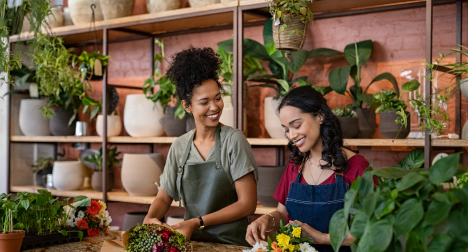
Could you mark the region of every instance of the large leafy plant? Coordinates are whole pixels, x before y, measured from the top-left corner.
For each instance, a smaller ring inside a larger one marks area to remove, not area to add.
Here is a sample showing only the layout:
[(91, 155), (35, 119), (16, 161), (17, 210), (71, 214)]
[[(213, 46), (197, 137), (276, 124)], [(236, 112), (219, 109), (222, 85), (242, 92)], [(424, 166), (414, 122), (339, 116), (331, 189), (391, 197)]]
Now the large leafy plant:
[[(288, 22), (293, 19), (297, 18), (304, 23), (310, 23), (313, 19), (313, 15), (308, 5), (309, 0), (269, 0), (269, 12), (273, 15), (274, 19), (282, 24), (280, 31), (281, 32), (286, 30)], [(291, 34), (295, 32), (299, 35), (303, 34), (301, 30), (297, 29), (290, 32)]]
[[(244, 39), (244, 46), (245, 56), (251, 57), (268, 62), (271, 74), (264, 74), (252, 75), (247, 78), (248, 81), (263, 83), (255, 86), (272, 88), (275, 89), (277, 94), (275, 98), (279, 98), (287, 93), (295, 85), (314, 85), (307, 81), (307, 76), (296, 77), (295, 75), (305, 63), (307, 59), (323, 56), (328, 56), (339, 55), (343, 53), (331, 49), (323, 48), (315, 49), (310, 51), (304, 50), (294, 52), (290, 55), (289, 59), (285, 57), (285, 53), (277, 50), (274, 45), (271, 24), (272, 20), (267, 20), (263, 32), (264, 45), (254, 40), (248, 39)], [(218, 43), (219, 47), (228, 52), (233, 52), (233, 43), (232, 39)], [(331, 87), (324, 87), (314, 86), (314, 88), (323, 94), (325, 94), (331, 91)]]
[[(166, 75), (160, 73), (160, 66), (164, 60), (165, 61), (170, 64), (170, 63), (165, 56), (164, 49), (164, 43), (156, 39), (155, 42), (157, 46), (161, 49), (160, 53), (155, 55), (154, 62), (155, 60), (155, 70), (153, 76), (145, 81), (143, 85), (143, 91), (147, 98), (151, 100), (155, 103), (160, 101), (164, 109), (168, 106), (170, 102), (176, 101), (177, 108), (175, 112), (175, 118), (183, 119), (186, 113), (177, 95), (176, 89), (176, 85), (172, 83)], [(159, 86), (159, 90), (153, 95), (153, 89), (157, 86)]]
[[(399, 96), (399, 91), (396, 79), (392, 74), (387, 72), (378, 75), (369, 83), (365, 89), (361, 86), (361, 68), (369, 59), (372, 53), (373, 45), (372, 39), (350, 44), (346, 46), (343, 53), (346, 60), (349, 65), (344, 67), (336, 68), (329, 73), (329, 82), (332, 89), (336, 92), (343, 95), (346, 93), (350, 96), (353, 102), (353, 106), (356, 108), (361, 108), (364, 102), (372, 108), (378, 107), (373, 95), (368, 93), (369, 88), (376, 82), (383, 80), (388, 80), (392, 85), (397, 96)], [(346, 91), (349, 77), (351, 77), (354, 83), (349, 89), (349, 91)]]
[[(336, 212), (333, 216), (330, 223), (330, 237), (333, 248), (337, 251), (349, 232), (357, 239), (350, 245), (353, 251), (379, 252), (392, 251), (465, 251), (468, 246), (468, 188), (459, 189), (453, 188), (445, 192), (441, 183), (452, 181), (453, 176), (466, 172), (468, 168), (460, 164), (460, 153), (453, 154), (436, 162), (428, 172), (418, 168), (422, 166), (423, 154), (421, 150), (412, 153), (395, 167), (385, 167), (372, 171), (368, 171), (355, 181), (345, 196), (344, 208)], [(373, 179), (374, 174), (379, 178), (379, 185), (375, 185)]]

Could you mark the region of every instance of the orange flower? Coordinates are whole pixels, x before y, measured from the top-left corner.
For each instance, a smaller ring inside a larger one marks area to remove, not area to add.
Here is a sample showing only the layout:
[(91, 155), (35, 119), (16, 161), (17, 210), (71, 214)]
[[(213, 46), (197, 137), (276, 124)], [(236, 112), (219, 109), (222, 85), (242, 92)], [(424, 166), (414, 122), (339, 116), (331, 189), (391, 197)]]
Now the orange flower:
[(282, 252), (283, 250), (277, 246), (277, 242), (272, 242), (271, 247), (273, 250), (270, 252)]
[(88, 229), (88, 223), (83, 219), (79, 220), (77, 223), (77, 227), (81, 229)]
[(101, 205), (99, 202), (93, 200), (92, 199), (91, 204), (88, 208), (87, 206), (87, 211), (89, 215), (94, 215), (98, 214), (102, 206)]

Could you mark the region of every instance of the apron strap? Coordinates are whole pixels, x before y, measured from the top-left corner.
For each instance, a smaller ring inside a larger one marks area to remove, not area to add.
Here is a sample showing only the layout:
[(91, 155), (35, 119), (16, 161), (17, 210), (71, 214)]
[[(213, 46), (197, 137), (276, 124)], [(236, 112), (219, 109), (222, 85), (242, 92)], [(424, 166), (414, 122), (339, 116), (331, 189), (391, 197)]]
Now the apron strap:
[(193, 132), (192, 136), (191, 136), (183, 157), (182, 161), (178, 167), (177, 174), (176, 186), (177, 188), (178, 194), (179, 208), (181, 208), (181, 203), (182, 197), (181, 190), (182, 174), (183, 176), (184, 167), (190, 153), (191, 148), (191, 144), (193, 141), (195, 134), (195, 132)]

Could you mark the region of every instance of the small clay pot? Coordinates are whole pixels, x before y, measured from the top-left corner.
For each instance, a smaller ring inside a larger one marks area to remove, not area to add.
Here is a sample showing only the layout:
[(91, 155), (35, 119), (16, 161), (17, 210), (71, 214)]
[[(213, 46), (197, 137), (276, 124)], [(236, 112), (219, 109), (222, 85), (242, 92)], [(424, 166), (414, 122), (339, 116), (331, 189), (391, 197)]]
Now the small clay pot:
[(20, 252), (21, 248), (22, 242), (25, 236), (25, 231), (23, 230), (14, 230), (13, 233), (9, 233), (5, 234), (1, 232), (0, 233), (0, 251), (5, 252)]
[(177, 107), (166, 107), (165, 112), (163, 123), (164, 131), (165, 131), (167, 136), (172, 137), (178, 137), (186, 133), (186, 122), (187, 114), (183, 119), (175, 118), (174, 116), (177, 109)]
[[(380, 131), (384, 138), (387, 139), (404, 139), (408, 136), (410, 131), (410, 126), (408, 122), (407, 127), (403, 127), (402, 125), (395, 122), (396, 119), (400, 117), (395, 111), (385, 111), (380, 113)], [(407, 121), (410, 122), (410, 116), (409, 112), (405, 112), (408, 118)]]
[(49, 124), (49, 129), (52, 135), (57, 136), (71, 136), (75, 134), (76, 122), (76, 118), (69, 126), (69, 122), (75, 112), (72, 110), (65, 110), (61, 108), (56, 108), (54, 109), (55, 115), (50, 119)]
[(344, 139), (354, 138), (357, 135), (359, 131), (358, 122), (358, 118), (356, 117), (338, 117), (341, 127), (343, 136), (343, 140)]
[(354, 138), (364, 139), (368, 139), (372, 138), (373, 134), (375, 133), (376, 125), (376, 118), (375, 111), (374, 109), (364, 108), (357, 108), (356, 111), (358, 119), (358, 125), (359, 131), (356, 137)]

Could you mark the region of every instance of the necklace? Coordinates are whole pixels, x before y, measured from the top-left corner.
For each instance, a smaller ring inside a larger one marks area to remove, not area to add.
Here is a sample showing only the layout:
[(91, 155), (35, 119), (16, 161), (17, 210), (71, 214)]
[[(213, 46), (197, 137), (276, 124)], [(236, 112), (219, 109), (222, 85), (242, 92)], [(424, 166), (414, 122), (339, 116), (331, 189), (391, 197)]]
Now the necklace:
[[(312, 174), (311, 167), (309, 167), (309, 172), (313, 182), (314, 182), (314, 185), (318, 185), (318, 181), (319, 182), (324, 170), (325, 169), (320, 169), (322, 170), (317, 181), (315, 181), (314, 176)], [(310, 165), (319, 167), (321, 166), (313, 163), (309, 160), (308, 161), (312, 164)]]

